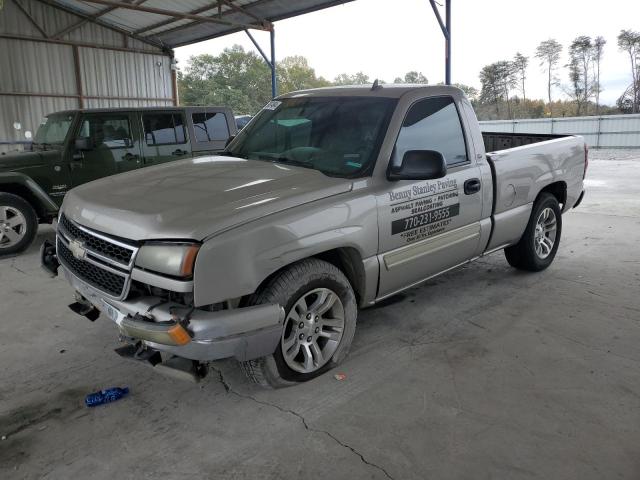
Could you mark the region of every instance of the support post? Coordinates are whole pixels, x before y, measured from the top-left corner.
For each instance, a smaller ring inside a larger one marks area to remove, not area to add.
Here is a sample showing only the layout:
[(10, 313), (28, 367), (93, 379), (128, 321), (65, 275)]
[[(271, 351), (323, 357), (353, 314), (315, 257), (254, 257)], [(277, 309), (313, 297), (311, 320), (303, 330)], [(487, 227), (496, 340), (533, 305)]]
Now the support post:
[(446, 44), (446, 61), (445, 84), (447, 85), (451, 85), (451, 42), (452, 38), (451, 33), (451, 0), (446, 0), (446, 31), (447, 31), (445, 40)]
[(251, 33), (246, 29), (244, 30), (247, 35), (250, 39), (270, 69), (271, 73), (272, 99), (276, 97), (278, 92), (277, 84), (275, 52), (275, 33), (272, 26), (270, 33), (270, 58), (267, 57), (265, 53), (255, 39)]
[(85, 109), (84, 92), (81, 74), (80, 61), (79, 50), (78, 46), (74, 45), (72, 49), (74, 64), (74, 69), (76, 84), (76, 90), (78, 97), (78, 104), (80, 109)]
[(444, 23), (434, 0), (429, 0), (437, 20), (441, 28), (445, 41), (445, 85), (451, 85), (451, 0), (445, 0), (445, 19)]
[(272, 98), (276, 97), (278, 93), (277, 81), (276, 70), (275, 47), (275, 30), (272, 25), (270, 32), (271, 61), (271, 76), (272, 94)]

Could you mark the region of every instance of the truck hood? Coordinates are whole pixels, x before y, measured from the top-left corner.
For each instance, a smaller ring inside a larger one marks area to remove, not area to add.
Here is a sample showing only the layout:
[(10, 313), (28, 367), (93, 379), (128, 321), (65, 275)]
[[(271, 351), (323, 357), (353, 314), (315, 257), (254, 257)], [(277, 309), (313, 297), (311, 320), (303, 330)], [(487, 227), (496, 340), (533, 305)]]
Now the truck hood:
[(349, 191), (353, 188), (350, 180), (329, 177), (316, 170), (276, 163), (222, 156), (209, 156), (173, 162), (113, 176), (86, 184), (70, 191), (65, 198), (62, 209), (66, 216), (82, 225), (109, 234), (137, 241), (156, 239), (185, 239), (202, 240), (211, 235), (282, 210)]

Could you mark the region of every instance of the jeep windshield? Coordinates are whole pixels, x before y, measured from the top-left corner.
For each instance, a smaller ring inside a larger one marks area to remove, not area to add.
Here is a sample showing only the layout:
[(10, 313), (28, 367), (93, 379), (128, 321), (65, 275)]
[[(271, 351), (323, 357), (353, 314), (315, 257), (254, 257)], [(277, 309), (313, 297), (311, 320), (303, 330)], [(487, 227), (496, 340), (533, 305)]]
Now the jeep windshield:
[(55, 114), (47, 117), (41, 124), (36, 133), (33, 143), (35, 148), (40, 148), (45, 149), (52, 146), (61, 146), (64, 142), (73, 121), (74, 115), (72, 114)]
[(248, 159), (260, 160), (311, 168), (336, 177), (356, 177), (370, 174), (384, 136), (392, 110), (396, 103), (396, 99), (363, 97), (300, 97), (271, 101), (228, 147), (226, 154)]

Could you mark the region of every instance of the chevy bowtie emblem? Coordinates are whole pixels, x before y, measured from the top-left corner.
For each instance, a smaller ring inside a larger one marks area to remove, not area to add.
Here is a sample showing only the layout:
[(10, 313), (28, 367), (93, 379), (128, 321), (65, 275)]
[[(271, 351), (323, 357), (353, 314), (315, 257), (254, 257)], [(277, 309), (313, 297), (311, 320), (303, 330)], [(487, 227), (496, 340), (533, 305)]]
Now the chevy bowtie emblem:
[(83, 245), (83, 243), (77, 240), (72, 240), (69, 244), (69, 248), (71, 252), (76, 259), (83, 260), (86, 258), (87, 252)]

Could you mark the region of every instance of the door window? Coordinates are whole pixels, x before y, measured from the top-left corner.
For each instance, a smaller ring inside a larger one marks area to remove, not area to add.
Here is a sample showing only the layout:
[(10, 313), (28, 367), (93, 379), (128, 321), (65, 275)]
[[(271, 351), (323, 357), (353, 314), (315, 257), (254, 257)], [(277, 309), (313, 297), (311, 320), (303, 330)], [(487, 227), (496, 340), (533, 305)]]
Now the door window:
[(395, 153), (393, 161), (399, 164), (407, 150), (432, 150), (441, 152), (449, 166), (468, 162), (465, 139), (457, 109), (452, 97), (434, 97), (419, 101), (410, 108), (405, 118), (396, 143)]
[(173, 113), (155, 113), (153, 114), (147, 114), (143, 115), (143, 123), (144, 127), (146, 144), (150, 146), (180, 144), (186, 143), (186, 136), (183, 118), (181, 114)]
[(192, 118), (196, 140), (198, 142), (225, 141), (229, 136), (229, 131), (226, 117), (224, 113), (216, 112), (202, 112), (200, 113), (193, 113)]
[(130, 147), (132, 143), (130, 125), (129, 119), (127, 115), (117, 116), (86, 116), (82, 121), (78, 137), (89, 138), (93, 148), (106, 148), (110, 149)]

